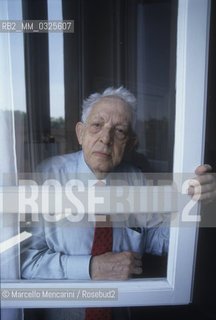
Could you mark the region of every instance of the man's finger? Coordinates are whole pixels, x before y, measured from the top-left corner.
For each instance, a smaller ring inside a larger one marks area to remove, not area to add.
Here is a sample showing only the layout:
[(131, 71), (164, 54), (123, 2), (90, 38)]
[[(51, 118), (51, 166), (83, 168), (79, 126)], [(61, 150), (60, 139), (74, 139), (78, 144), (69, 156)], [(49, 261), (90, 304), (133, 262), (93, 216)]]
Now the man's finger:
[(204, 174), (206, 175), (199, 176), (190, 180), (189, 181), (189, 186), (196, 186), (202, 184), (202, 185), (206, 184), (210, 184), (215, 182), (214, 178), (212, 174)]
[(197, 195), (192, 196), (192, 199), (195, 201), (201, 200), (201, 201), (205, 200), (209, 200), (213, 201), (216, 197), (216, 191), (211, 191), (213, 192), (207, 192), (202, 194), (197, 197)]
[(139, 259), (139, 261), (142, 257), (139, 253), (133, 252), (132, 251), (133, 256), (135, 259)]
[(133, 268), (132, 274), (138, 274), (136, 275), (141, 274), (142, 274), (143, 270), (142, 267), (136, 267), (138, 268)]
[(188, 193), (189, 195), (200, 194), (200, 193), (204, 194), (208, 192), (212, 192), (215, 191), (216, 187), (215, 189), (215, 185), (211, 185), (207, 184), (205, 185), (193, 187), (191, 187), (188, 189)]
[(203, 164), (205, 165), (201, 165), (196, 168), (195, 173), (195, 174), (200, 175), (201, 175), (207, 172), (211, 172), (212, 171), (212, 167), (208, 164)]
[(142, 267), (142, 261), (137, 259), (135, 260), (134, 261), (134, 266), (138, 267)]

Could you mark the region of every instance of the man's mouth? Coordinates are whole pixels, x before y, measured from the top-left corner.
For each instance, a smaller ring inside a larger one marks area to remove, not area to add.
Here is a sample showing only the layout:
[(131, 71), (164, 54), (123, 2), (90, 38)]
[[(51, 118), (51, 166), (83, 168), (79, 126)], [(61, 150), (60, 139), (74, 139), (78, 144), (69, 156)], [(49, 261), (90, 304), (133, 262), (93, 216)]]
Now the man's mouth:
[(92, 153), (94, 154), (94, 155), (100, 158), (105, 159), (111, 158), (111, 154), (105, 152), (97, 151), (96, 151)]

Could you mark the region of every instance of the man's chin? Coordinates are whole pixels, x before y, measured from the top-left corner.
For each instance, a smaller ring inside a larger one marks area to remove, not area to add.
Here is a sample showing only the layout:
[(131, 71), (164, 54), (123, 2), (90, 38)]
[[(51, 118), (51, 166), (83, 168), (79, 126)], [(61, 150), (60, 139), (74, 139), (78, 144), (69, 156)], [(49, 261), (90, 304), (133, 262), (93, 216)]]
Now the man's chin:
[(95, 173), (96, 177), (100, 179), (106, 177), (107, 174), (113, 170), (113, 166), (109, 165), (101, 165), (93, 168), (93, 172)]

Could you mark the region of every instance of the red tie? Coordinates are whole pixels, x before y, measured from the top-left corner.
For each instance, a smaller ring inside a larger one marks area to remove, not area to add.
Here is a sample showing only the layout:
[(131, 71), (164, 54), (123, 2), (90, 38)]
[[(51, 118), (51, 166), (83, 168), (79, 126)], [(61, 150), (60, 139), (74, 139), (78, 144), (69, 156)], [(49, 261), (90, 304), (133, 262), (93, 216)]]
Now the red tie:
[[(112, 226), (110, 220), (110, 216), (106, 216), (107, 220), (106, 222), (102, 222), (96, 221), (95, 228), (93, 244), (92, 246), (91, 253), (92, 256), (103, 254), (103, 253), (112, 251), (112, 245), (113, 233)], [(111, 308), (87, 308), (85, 312), (85, 320), (111, 320)]]

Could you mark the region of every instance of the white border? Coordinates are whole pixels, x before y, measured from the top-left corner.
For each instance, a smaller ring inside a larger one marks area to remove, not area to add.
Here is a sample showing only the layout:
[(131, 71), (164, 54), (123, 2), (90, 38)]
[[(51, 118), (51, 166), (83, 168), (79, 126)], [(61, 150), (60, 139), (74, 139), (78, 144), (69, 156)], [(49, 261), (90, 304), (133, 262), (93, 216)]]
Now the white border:
[[(205, 130), (206, 91), (207, 75), (209, 22), (210, 12), (210, 0), (179, 0), (178, 13), (177, 52), (176, 95), (176, 107), (174, 157), (174, 172), (192, 172), (197, 165), (202, 163), (203, 157), (204, 134)], [(140, 306), (165, 305), (188, 304), (191, 299), (191, 293), (196, 242), (196, 228), (171, 228), (170, 244), (168, 262), (168, 274), (167, 279), (130, 280), (123, 282), (106, 282), (102, 281), (98, 282), (94, 281), (81, 282), (63, 281), (65, 282), (49, 281), (44, 282), (22, 281), (2, 283), (2, 288), (16, 287), (19, 288), (46, 288), (50, 287), (59, 288), (79, 288), (100, 288), (105, 287), (118, 288), (119, 297), (118, 301), (110, 303), (109, 302), (65, 301), (34, 301), (30, 302), (24, 301), (2, 301), (2, 307), (40, 307), (38, 308), (47, 307), (76, 307), (101, 306)]]

